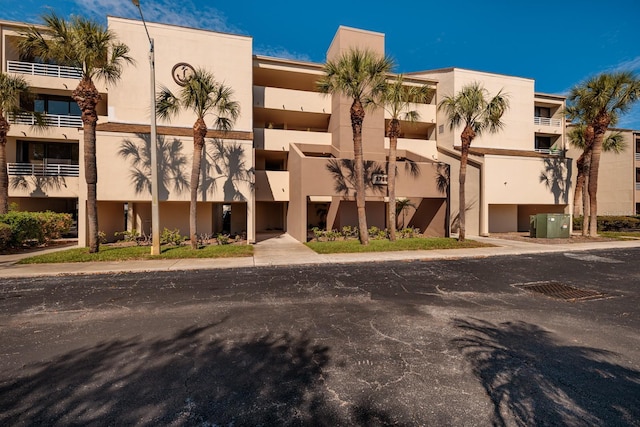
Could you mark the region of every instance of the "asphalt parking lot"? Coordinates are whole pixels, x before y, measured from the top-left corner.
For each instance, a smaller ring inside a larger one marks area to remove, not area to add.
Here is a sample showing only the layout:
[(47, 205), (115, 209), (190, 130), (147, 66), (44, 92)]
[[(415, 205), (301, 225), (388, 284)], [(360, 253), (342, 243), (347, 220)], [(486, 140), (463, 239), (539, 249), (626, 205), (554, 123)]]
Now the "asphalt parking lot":
[[(0, 365), (0, 423), (6, 425), (474, 425), (640, 425), (640, 269), (637, 264), (640, 248), (464, 259), (168, 272), (4, 279), (0, 289), (0, 336), (3, 356)], [(592, 300), (568, 301), (530, 292), (521, 286), (544, 283), (562, 284), (600, 294)]]

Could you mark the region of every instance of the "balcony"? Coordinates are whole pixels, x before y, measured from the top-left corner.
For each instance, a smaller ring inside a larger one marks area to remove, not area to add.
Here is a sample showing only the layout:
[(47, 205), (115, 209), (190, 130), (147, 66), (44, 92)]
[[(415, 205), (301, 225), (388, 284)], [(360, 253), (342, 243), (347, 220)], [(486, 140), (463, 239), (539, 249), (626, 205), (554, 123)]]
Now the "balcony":
[(331, 134), (326, 132), (302, 131), (294, 130), (272, 129), (254, 128), (254, 144), (257, 149), (284, 151), (289, 151), (289, 143), (302, 143), (324, 145), (331, 145)]
[(79, 165), (75, 164), (59, 163), (54, 163), (54, 161), (48, 161), (50, 162), (38, 163), (9, 163), (7, 166), (9, 175), (16, 176), (54, 176), (77, 177), (79, 176)]
[(540, 126), (557, 127), (561, 127), (562, 125), (562, 121), (561, 119), (557, 119), (544, 117), (536, 117), (538, 116), (534, 117), (534, 125)]
[[(52, 127), (58, 127), (79, 128), (83, 126), (81, 117), (77, 116), (47, 114), (43, 115), (43, 117), (45, 124)], [(30, 113), (22, 113), (10, 116), (10, 122), (14, 124), (32, 126), (37, 125), (34, 115)]]
[(78, 79), (82, 79), (82, 71), (80, 68), (47, 64), (13, 61), (7, 61), (7, 71), (13, 73), (26, 74), (28, 75), (41, 76), (63, 78)]
[[(426, 123), (435, 124), (437, 111), (437, 106), (432, 104), (411, 104), (410, 107), (403, 110), (399, 116), (402, 121), (405, 112), (412, 111), (416, 111), (419, 115), (419, 119), (415, 121), (418, 123)], [(391, 118), (391, 114), (385, 110), (384, 114), (385, 119), (390, 120)]]
[(254, 86), (253, 90), (254, 100), (254, 107), (290, 111), (327, 114), (331, 114), (331, 99), (323, 94), (316, 92), (286, 89), (270, 87)]

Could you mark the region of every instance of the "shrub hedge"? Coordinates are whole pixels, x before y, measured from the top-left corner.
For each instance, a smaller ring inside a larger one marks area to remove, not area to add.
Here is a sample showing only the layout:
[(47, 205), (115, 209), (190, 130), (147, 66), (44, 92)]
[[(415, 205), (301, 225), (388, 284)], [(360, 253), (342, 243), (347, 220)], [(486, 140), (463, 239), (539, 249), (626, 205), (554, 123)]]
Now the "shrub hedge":
[[(597, 225), (598, 231), (621, 231), (640, 230), (640, 216), (598, 216), (597, 221)], [(573, 228), (576, 230), (581, 230), (583, 218), (580, 216), (573, 218)]]
[[(72, 224), (72, 215), (64, 213), (57, 213), (49, 211), (43, 212), (29, 212), (11, 211), (0, 216), (0, 223), (6, 226), (0, 229), (0, 249), (5, 249), (9, 247), (17, 247), (30, 244), (41, 244), (49, 242), (50, 240), (60, 238), (62, 234), (68, 232)], [(9, 232), (4, 231), (8, 225)]]

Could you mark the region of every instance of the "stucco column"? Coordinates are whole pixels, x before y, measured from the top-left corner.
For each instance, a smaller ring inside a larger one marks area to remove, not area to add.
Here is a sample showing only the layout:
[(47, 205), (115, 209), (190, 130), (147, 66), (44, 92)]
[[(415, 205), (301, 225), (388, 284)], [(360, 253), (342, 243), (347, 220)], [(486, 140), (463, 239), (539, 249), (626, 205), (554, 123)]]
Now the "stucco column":
[(489, 206), (486, 199), (486, 190), (485, 169), (484, 171), (485, 164), (483, 163), (479, 167), (480, 177), (479, 212), (479, 232), (480, 236), (489, 236)]

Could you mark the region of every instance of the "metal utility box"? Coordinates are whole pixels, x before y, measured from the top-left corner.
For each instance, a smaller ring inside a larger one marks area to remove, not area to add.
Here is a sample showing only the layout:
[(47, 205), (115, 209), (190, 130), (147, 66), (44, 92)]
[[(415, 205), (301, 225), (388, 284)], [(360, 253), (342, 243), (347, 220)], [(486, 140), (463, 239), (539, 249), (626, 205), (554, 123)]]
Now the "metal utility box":
[(541, 238), (570, 238), (570, 229), (571, 215), (567, 214), (553, 214), (538, 214), (530, 216), (530, 237)]

